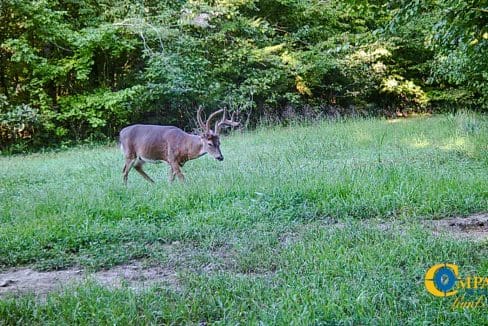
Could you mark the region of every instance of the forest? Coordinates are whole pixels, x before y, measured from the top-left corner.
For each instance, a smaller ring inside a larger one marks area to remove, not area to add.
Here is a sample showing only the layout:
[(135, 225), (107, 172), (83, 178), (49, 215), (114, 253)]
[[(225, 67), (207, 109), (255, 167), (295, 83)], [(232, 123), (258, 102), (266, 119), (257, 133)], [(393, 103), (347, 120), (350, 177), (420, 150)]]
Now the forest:
[(335, 0), (216, 0), (212, 1), (108, 0), (1, 0), (0, 7), (0, 149), (3, 153), (23, 152), (46, 147), (115, 138), (123, 126), (138, 122), (176, 125), (190, 131), (193, 127), (196, 109), (201, 105), (207, 112), (220, 108), (238, 110), (247, 117), (247, 124), (252, 126), (263, 120), (285, 122), (291, 119), (351, 116), (404, 116), (414, 113), (450, 112), (461, 110), (488, 111), (488, 7), (485, 0), (436, 0), (419, 1)]

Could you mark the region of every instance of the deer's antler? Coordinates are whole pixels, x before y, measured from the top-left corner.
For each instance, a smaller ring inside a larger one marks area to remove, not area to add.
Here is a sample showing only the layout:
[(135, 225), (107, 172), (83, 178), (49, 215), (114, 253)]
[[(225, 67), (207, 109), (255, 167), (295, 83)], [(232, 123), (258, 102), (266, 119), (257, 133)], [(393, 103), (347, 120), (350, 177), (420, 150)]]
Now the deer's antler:
[(224, 112), (223, 116), (221, 120), (216, 122), (214, 132), (217, 134), (219, 134), (222, 126), (225, 125), (229, 125), (233, 127), (235, 127), (239, 126), (239, 122), (234, 121), (235, 111), (232, 113), (231, 118), (230, 120), (226, 118), (226, 112), (227, 111), (223, 110)]
[(214, 112), (210, 115), (206, 121), (205, 128), (206, 131), (210, 131), (211, 130), (210, 125), (210, 121), (217, 115), (224, 111), (225, 110), (222, 109), (218, 110)]
[(202, 130), (205, 130), (205, 124), (203, 122), (201, 115), (202, 110), (203, 110), (201, 106), (199, 106), (197, 112), (197, 122), (199, 126)]

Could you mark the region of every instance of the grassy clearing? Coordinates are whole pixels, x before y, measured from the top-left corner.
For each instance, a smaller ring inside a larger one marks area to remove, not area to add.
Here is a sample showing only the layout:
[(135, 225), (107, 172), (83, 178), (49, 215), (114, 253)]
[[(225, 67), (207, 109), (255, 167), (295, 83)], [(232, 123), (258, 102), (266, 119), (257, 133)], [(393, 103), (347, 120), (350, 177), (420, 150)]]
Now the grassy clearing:
[[(460, 115), (402, 120), (357, 120), (270, 128), (224, 138), (222, 148), (226, 160), (221, 163), (206, 157), (188, 163), (184, 168), (188, 183), (169, 185), (167, 165), (148, 165), (146, 171), (159, 181), (153, 187), (135, 173), (130, 173), (128, 189), (123, 186), (121, 176), (122, 158), (115, 146), (72, 150), (65, 152), (0, 158), (0, 269), (27, 265), (46, 270), (78, 266), (96, 270), (138, 259), (150, 264), (167, 265), (178, 270), (178, 290), (162, 285), (140, 293), (125, 289), (107, 289), (92, 282), (51, 294), (44, 303), (30, 296), (0, 301), (0, 320), (45, 323), (76, 322), (135, 323), (223, 322), (306, 323), (325, 321), (337, 323), (450, 322), (457, 321), (487, 323), (486, 310), (450, 310), (448, 301), (432, 297), (423, 288), (423, 275), (431, 264), (447, 261), (455, 262), (466, 269), (488, 276), (487, 244), (434, 237), (419, 226), (418, 219), (464, 215), (488, 210), (488, 121), (482, 116)], [(375, 227), (378, 219), (387, 219), (395, 225), (402, 223), (402, 232), (385, 232)]]

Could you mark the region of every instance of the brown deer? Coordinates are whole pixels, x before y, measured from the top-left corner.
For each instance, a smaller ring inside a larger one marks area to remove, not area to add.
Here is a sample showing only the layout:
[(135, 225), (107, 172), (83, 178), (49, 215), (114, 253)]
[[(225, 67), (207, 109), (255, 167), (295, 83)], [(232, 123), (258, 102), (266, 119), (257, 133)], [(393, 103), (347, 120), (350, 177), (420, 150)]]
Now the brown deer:
[[(224, 159), (220, 149), (220, 130), (223, 125), (237, 126), (240, 124), (234, 121), (234, 112), (230, 120), (226, 118), (226, 114), (225, 110), (221, 109), (212, 113), (204, 123), (201, 117), (202, 108), (199, 108), (197, 112), (197, 121), (201, 131), (198, 135), (190, 134), (174, 126), (146, 125), (139, 124), (126, 127), (120, 131), (120, 146), (125, 158), (125, 164), (123, 170), (123, 182), (127, 185), (128, 175), (132, 167), (148, 181), (153, 183), (154, 181), (143, 171), (142, 167), (146, 162), (151, 163), (160, 163), (165, 160), (171, 167), (169, 179), (172, 183), (176, 175), (180, 181), (184, 181), (184, 176), (181, 171), (181, 167), (188, 161), (198, 158), (208, 153), (221, 162)], [(213, 118), (223, 112), (222, 120), (216, 122), (214, 130), (211, 129), (210, 123)]]

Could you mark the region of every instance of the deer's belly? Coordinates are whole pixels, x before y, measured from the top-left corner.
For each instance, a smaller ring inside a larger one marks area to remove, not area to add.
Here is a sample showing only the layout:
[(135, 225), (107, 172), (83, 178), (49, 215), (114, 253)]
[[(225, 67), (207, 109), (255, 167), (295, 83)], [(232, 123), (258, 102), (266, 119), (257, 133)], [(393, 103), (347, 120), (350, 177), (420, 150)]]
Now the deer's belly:
[(142, 156), (139, 156), (138, 159), (139, 160), (143, 162), (151, 163), (156, 164), (158, 164), (164, 162), (164, 160), (160, 160), (147, 158)]

